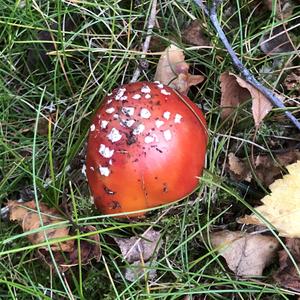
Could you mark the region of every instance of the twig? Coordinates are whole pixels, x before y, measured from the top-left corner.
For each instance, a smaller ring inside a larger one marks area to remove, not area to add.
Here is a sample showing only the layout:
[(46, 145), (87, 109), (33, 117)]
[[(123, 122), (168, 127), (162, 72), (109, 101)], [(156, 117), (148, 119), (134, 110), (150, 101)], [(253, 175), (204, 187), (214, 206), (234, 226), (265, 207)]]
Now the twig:
[(286, 110), (286, 106), (282, 102), (273, 92), (264, 86), (258, 81), (256, 79), (250, 72), (243, 64), (234, 51), (231, 46), (229, 42), (222, 29), (217, 17), (216, 7), (223, 1), (213, 0), (210, 8), (203, 4), (203, 0), (193, 0), (204, 12), (210, 19), (213, 26), (218, 34), (220, 39), (224, 45), (230, 56), (235, 66), (241, 73), (244, 77), (247, 82), (248, 82), (268, 98), (270, 102), (274, 105), (279, 108), (285, 109), (284, 113), (300, 131), (300, 123), (290, 112)]
[[(153, 0), (152, 5), (152, 6), (148, 22), (147, 31), (147, 35), (143, 44), (142, 50), (143, 54), (141, 55), (141, 59), (144, 59), (146, 56), (146, 54), (148, 51), (150, 43), (153, 30), (155, 24), (157, 7), (157, 0)], [(132, 78), (130, 82), (135, 82), (137, 81), (139, 76), (140, 76), (141, 70), (139, 66), (137, 66), (136, 70), (135, 70)]]

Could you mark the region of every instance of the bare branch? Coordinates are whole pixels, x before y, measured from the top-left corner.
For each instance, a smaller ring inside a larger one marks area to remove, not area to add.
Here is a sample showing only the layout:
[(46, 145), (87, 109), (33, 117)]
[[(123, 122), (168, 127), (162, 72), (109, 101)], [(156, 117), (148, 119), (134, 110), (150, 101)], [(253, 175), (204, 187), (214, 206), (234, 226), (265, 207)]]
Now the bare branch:
[[(141, 55), (141, 59), (143, 59), (146, 57), (146, 53), (148, 52), (152, 34), (155, 23), (156, 18), (157, 6), (157, 0), (153, 0), (152, 5), (152, 6), (148, 22), (147, 31), (147, 35), (143, 44), (142, 51), (144, 54)], [(130, 82), (135, 82), (137, 81), (139, 76), (140, 76), (141, 71), (139, 66), (137, 66), (136, 70), (135, 70), (132, 78)]]
[(250, 72), (243, 64), (234, 51), (231, 46), (218, 20), (216, 8), (222, 2), (217, 0), (213, 0), (210, 8), (203, 4), (203, 0), (193, 0), (204, 12), (210, 19), (211, 22), (219, 36), (220, 39), (224, 45), (231, 58), (234, 65), (241, 73), (247, 82), (248, 82), (268, 98), (269, 101), (275, 106), (279, 108), (285, 109), (284, 113), (300, 131), (300, 122), (288, 111), (286, 107), (278, 97), (269, 89), (264, 86), (258, 81), (256, 79)]

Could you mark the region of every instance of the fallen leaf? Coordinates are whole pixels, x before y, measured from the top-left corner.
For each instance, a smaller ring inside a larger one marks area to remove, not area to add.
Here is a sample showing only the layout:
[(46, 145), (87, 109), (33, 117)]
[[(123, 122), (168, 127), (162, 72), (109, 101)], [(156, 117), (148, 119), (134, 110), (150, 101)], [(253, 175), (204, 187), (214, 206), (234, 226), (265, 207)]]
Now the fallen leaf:
[(223, 119), (227, 118), (230, 114), (234, 112), (237, 107), (248, 99), (250, 98), (250, 94), (247, 89), (243, 88), (242, 89), (236, 80), (236, 77), (228, 72), (223, 72), (220, 77), (221, 97), (221, 101), (220, 105), (222, 109), (221, 114), (222, 119)]
[(229, 153), (228, 156), (228, 169), (230, 173), (233, 173), (234, 180), (235, 179), (239, 181), (243, 181), (244, 180), (250, 182), (252, 178), (251, 170), (248, 164), (244, 161), (239, 158), (233, 153)]
[(290, 73), (285, 79), (283, 83), (283, 86), (287, 89), (285, 90), (290, 91), (293, 93), (292, 97), (296, 97), (295, 98), (300, 96), (300, 68), (299, 70), (295, 70), (295, 71)]
[[(58, 223), (64, 220), (56, 209), (50, 208), (41, 202), (39, 203), (40, 215), (39, 215), (37, 210), (35, 201), (23, 202), (12, 201), (8, 201), (7, 207), (9, 208), (10, 220), (16, 221), (21, 225), (24, 232), (41, 229), (37, 232), (27, 235), (27, 237), (32, 244), (37, 244), (45, 242), (45, 236), (46, 234), (49, 240), (69, 237), (69, 226), (64, 225), (59, 227), (54, 228), (45, 230), (41, 227), (41, 223), (40, 218), (41, 218), (44, 226)], [(69, 252), (73, 251), (74, 245), (74, 240), (68, 240), (66, 241), (51, 244), (51, 249), (54, 251), (60, 251)], [(47, 247), (40, 247), (43, 248)]]
[(254, 172), (256, 177), (260, 180), (263, 185), (268, 186), (274, 182), (277, 179), (283, 175), (283, 168), (288, 165), (295, 162), (300, 159), (300, 152), (297, 150), (292, 150), (272, 155), (264, 154), (260, 154), (254, 157), (254, 164), (250, 167), (248, 158), (239, 158), (232, 152), (228, 154), (228, 162), (226, 168), (230, 175), (233, 180), (242, 181), (246, 181), (250, 182), (253, 177), (252, 171)]
[(198, 46), (209, 46), (210, 44), (208, 40), (204, 34), (204, 30), (199, 21), (200, 20), (193, 20), (182, 33), (182, 38), (183, 36), (184, 41), (190, 44)]
[(272, 108), (272, 105), (268, 99), (259, 91), (253, 86), (248, 83), (244, 80), (243, 79), (236, 76), (237, 79), (236, 79), (240, 86), (247, 89), (250, 93), (252, 98), (252, 112), (256, 127), (259, 127), (260, 123), (269, 112)]
[(142, 237), (120, 238), (114, 238), (120, 249), (124, 260), (131, 265), (126, 268), (125, 274), (125, 278), (130, 281), (134, 281), (144, 274), (147, 274), (148, 278), (152, 280), (156, 277), (156, 271), (153, 267), (157, 258), (158, 251), (162, 245), (160, 232), (153, 230), (148, 230), (140, 236)]
[(161, 56), (157, 66), (154, 80), (158, 81), (175, 89), (179, 92), (186, 95), (190, 87), (190, 86), (200, 84), (205, 78), (201, 75), (193, 75), (189, 73), (188, 74), (189, 66), (185, 61), (185, 58), (183, 50), (172, 44), (168, 47), (167, 47)]
[(252, 112), (256, 128), (258, 128), (261, 122), (271, 109), (272, 105), (268, 99), (259, 91), (255, 87), (248, 83), (237, 75), (230, 73), (226, 72), (220, 75), (221, 87), (221, 93), (222, 91), (220, 107), (226, 110), (222, 112), (222, 118), (226, 117), (240, 104), (251, 97), (252, 97)]
[[(300, 237), (300, 159), (297, 162), (286, 167), (289, 173), (281, 179), (279, 179), (270, 185), (271, 194), (266, 196), (261, 200), (263, 205), (256, 207), (256, 211), (261, 215), (278, 231), (281, 236), (296, 238)], [(253, 214), (238, 219), (238, 223), (249, 224), (258, 224), (265, 225), (264, 221), (260, 219), (257, 215)]]
[[(44, 226), (53, 224), (53, 225), (64, 220), (58, 211), (54, 208), (50, 208), (42, 202), (39, 202), (40, 215), (38, 213), (35, 201), (24, 202), (8, 201), (10, 220), (16, 221), (21, 225), (24, 232), (41, 229), (37, 232), (26, 236), (32, 244), (38, 244), (46, 241), (45, 236), (46, 234), (50, 242), (53, 239), (70, 237), (69, 230), (69, 226), (64, 225), (60, 227), (44, 230), (40, 223), (40, 216), (41, 216)], [(100, 260), (101, 254), (99, 235), (95, 233), (86, 237), (82, 237), (80, 240), (80, 257), (77, 240), (69, 240), (55, 243), (51, 243), (52, 254), (56, 263), (61, 271), (66, 271), (71, 267), (79, 264), (79, 258), (81, 265), (88, 264), (93, 259)], [(49, 266), (53, 267), (53, 261), (47, 246), (43, 247), (39, 247), (37, 251), (39, 257), (43, 259)], [(96, 231), (96, 227), (91, 226), (80, 227), (80, 233), (87, 233)]]
[[(284, 287), (295, 291), (300, 292), (300, 278), (299, 273), (294, 264), (291, 260), (286, 250), (280, 250), (279, 253), (279, 268), (274, 277), (279, 284)], [(286, 246), (293, 258), (299, 269), (300, 267), (300, 239), (286, 238), (285, 243)]]
[(223, 256), (230, 270), (232, 270), (237, 276), (261, 276), (265, 267), (271, 263), (279, 244), (276, 238), (259, 234), (251, 234), (238, 231), (231, 231), (223, 230), (225, 231), (215, 232), (210, 235), (212, 246), (217, 249), (219, 253)]
[(283, 167), (295, 162), (300, 158), (300, 152), (295, 150), (290, 150), (292, 151), (287, 151), (283, 153), (275, 154), (274, 156), (266, 155), (259, 155), (255, 157), (254, 167), (256, 176), (265, 186), (269, 186), (271, 184), (277, 179), (283, 175)]
[[(78, 265), (79, 263), (82, 265), (86, 265), (91, 262), (94, 258), (96, 261), (100, 261), (101, 253), (100, 240), (99, 235), (97, 233), (80, 239), (80, 255), (79, 257), (78, 244), (75, 240), (73, 252), (61, 253), (63, 252), (57, 252), (53, 253), (55, 260), (56, 264), (58, 264), (61, 272), (64, 272), (70, 268), (70, 267)], [(52, 258), (50, 254), (47, 250), (43, 249), (39, 249), (38, 252), (39, 255), (49, 266), (54, 267)], [(96, 228), (93, 226), (86, 226), (81, 228), (81, 233), (95, 232)]]

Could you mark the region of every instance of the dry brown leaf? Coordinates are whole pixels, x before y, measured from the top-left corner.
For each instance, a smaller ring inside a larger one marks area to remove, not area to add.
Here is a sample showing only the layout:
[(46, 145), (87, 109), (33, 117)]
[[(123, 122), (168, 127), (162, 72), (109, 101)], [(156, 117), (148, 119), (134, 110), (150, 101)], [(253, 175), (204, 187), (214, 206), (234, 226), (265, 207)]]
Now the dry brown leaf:
[(222, 119), (223, 119), (227, 118), (230, 114), (234, 112), (237, 107), (248, 99), (250, 98), (250, 94), (247, 89), (240, 87), (240, 86), (236, 80), (236, 77), (228, 72), (223, 72), (220, 77), (221, 97), (221, 101), (220, 105), (222, 109), (221, 114)]
[(161, 56), (157, 66), (155, 77), (154, 79), (177, 90), (179, 92), (186, 95), (190, 87), (190, 86), (200, 84), (205, 78), (201, 75), (193, 75), (188, 73), (189, 65), (185, 62), (185, 58), (183, 50), (172, 44), (168, 47), (167, 47)]
[[(290, 258), (286, 250), (280, 250), (279, 253), (279, 268), (274, 277), (279, 284), (284, 287), (295, 291), (300, 292), (300, 277), (298, 271), (293, 263)], [(285, 243), (287, 248), (297, 264), (298, 268), (300, 268), (300, 239), (286, 238)]]
[[(99, 236), (97, 233), (80, 239), (80, 257), (79, 257), (78, 244), (75, 240), (74, 248), (72, 252), (63, 253), (61, 252), (57, 252), (53, 253), (56, 263), (59, 267), (60, 271), (64, 272), (70, 268), (70, 267), (75, 266), (79, 264), (79, 259), (81, 265), (87, 265), (91, 260), (96, 259), (96, 261), (100, 261), (101, 253), (100, 240)], [(53, 262), (51, 257), (48, 251), (44, 249), (39, 249), (38, 252), (39, 256), (50, 266), (53, 267)], [(93, 226), (86, 226), (81, 229), (81, 233), (95, 232), (96, 228)]]
[(238, 180), (239, 181), (244, 180), (250, 182), (252, 178), (251, 169), (250, 169), (248, 164), (242, 160), (240, 158), (236, 157), (234, 153), (229, 153), (228, 156), (228, 169), (233, 175), (234, 179)]
[[(289, 173), (282, 178), (277, 180), (272, 184), (270, 186), (271, 194), (266, 196), (261, 200), (263, 204), (255, 209), (261, 215), (278, 231), (280, 235), (292, 238), (300, 238), (300, 160), (286, 167)], [(252, 214), (252, 215), (237, 219), (239, 223), (250, 224), (258, 224), (265, 225), (264, 221), (260, 219), (257, 215)]]
[(288, 91), (292, 91), (292, 97), (296, 97), (295, 98), (300, 96), (300, 69), (299, 69), (292, 72), (284, 79), (283, 85)]
[(204, 31), (199, 20), (195, 20), (182, 32), (182, 36), (185, 42), (198, 46), (209, 46), (210, 44), (208, 40), (204, 34)]
[(252, 112), (256, 127), (259, 127), (260, 123), (269, 112), (272, 108), (272, 105), (270, 101), (259, 91), (253, 86), (248, 83), (240, 77), (236, 76), (236, 79), (240, 86), (247, 89), (251, 95), (252, 99)]
[(211, 234), (211, 242), (213, 247), (218, 249), (218, 251), (225, 259), (230, 270), (232, 270), (237, 276), (258, 276), (262, 275), (264, 268), (270, 264), (274, 256), (279, 244), (276, 238), (269, 236), (264, 236), (260, 234), (250, 234), (237, 231), (236, 232), (224, 230), (226, 231), (215, 232)]
[(225, 112), (222, 112), (222, 118), (227, 117), (238, 105), (242, 103), (249, 98), (249, 92), (252, 98), (252, 112), (256, 128), (258, 128), (261, 122), (268, 113), (272, 108), (272, 105), (268, 99), (259, 91), (255, 87), (248, 83), (237, 75), (230, 73), (226, 72), (221, 75), (220, 79), (221, 81), (221, 90), (222, 94), (221, 99), (221, 107), (226, 107)]
[(142, 237), (120, 238), (114, 238), (120, 249), (124, 260), (130, 264), (130, 267), (127, 267), (125, 273), (125, 278), (130, 281), (134, 281), (142, 275), (147, 273), (148, 279), (154, 279), (156, 276), (156, 270), (152, 268), (155, 264), (157, 257), (158, 250), (160, 249), (162, 243), (160, 239), (161, 237), (160, 232), (153, 230), (148, 230), (140, 236)]
[[(40, 218), (41, 217), (44, 226), (58, 223), (64, 220), (56, 209), (50, 208), (40, 201), (39, 205), (40, 209), (40, 216), (37, 211), (35, 201), (31, 201), (22, 203), (15, 201), (8, 201), (7, 205), (9, 209), (10, 215), (10, 220), (16, 221), (21, 225), (24, 232), (27, 232), (33, 230), (37, 230), (41, 228)], [(63, 226), (45, 230), (41, 229), (41, 230), (35, 233), (28, 235), (27, 237), (31, 243), (36, 244), (45, 242), (45, 233), (49, 239), (47, 240), (69, 237), (69, 227), (65, 225)], [(74, 240), (68, 240), (66, 241), (51, 244), (51, 249), (54, 251), (60, 251), (69, 252), (73, 251), (74, 245)]]
[(282, 153), (274, 154), (273, 156), (260, 154), (254, 157), (254, 165), (250, 166), (247, 158), (242, 159), (237, 157), (233, 152), (228, 154), (228, 162), (226, 166), (226, 170), (230, 173), (231, 179), (239, 181), (246, 181), (250, 182), (253, 177), (252, 172), (255, 172), (255, 176), (266, 186), (268, 186), (272, 183), (278, 178), (283, 175), (283, 167), (295, 162), (300, 158), (300, 152), (297, 150), (292, 150)]

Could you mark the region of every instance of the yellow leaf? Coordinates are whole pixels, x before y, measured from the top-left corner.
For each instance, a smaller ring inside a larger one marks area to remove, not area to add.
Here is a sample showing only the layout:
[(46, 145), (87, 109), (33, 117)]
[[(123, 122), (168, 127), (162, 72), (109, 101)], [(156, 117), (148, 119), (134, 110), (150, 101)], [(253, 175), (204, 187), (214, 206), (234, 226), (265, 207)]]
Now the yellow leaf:
[[(271, 186), (270, 184), (271, 194), (266, 196), (262, 199), (263, 205), (256, 208), (257, 211), (270, 223), (271, 223), (281, 236), (293, 238), (300, 238), (300, 159), (295, 163), (287, 166), (288, 174), (281, 179), (276, 180)], [(255, 215), (250, 215), (239, 219), (237, 222), (247, 224), (264, 224), (263, 220)]]

